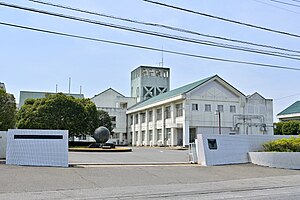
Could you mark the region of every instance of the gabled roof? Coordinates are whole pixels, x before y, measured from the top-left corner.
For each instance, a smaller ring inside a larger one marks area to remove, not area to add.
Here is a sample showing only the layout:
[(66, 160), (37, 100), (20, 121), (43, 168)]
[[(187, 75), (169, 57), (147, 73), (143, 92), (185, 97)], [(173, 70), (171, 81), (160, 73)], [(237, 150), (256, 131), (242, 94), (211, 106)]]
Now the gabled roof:
[(109, 88), (103, 91), (98, 94), (97, 93), (94, 97), (90, 98), (92, 99), (110, 90), (111, 90), (116, 93), (122, 97), (126, 97), (125, 96), (112, 88)]
[(278, 114), (277, 113), (277, 117), (279, 115), (285, 115), (297, 113), (300, 113), (300, 101), (297, 101), (291, 105), (284, 110), (282, 111)]
[(151, 104), (171, 98), (177, 96), (184, 94), (194, 89), (208, 81), (215, 77), (219, 77), (216, 75), (211, 77), (210, 77), (194, 82), (184, 86), (178, 88), (167, 92), (153, 97), (151, 98), (138, 103), (128, 109), (129, 110), (140, 108)]
[(257, 92), (252, 93), (254, 94), (248, 95), (247, 94), (247, 98), (251, 98), (256, 95), (260, 96), (262, 99), (265, 99), (262, 95)]

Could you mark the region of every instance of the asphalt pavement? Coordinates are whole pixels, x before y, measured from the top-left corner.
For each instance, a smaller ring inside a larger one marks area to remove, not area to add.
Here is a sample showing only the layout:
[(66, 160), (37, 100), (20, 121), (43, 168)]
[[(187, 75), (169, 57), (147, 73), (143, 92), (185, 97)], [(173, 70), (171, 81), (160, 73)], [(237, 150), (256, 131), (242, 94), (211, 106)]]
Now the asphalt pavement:
[[(180, 162), (186, 158), (187, 151), (179, 151), (155, 148), (155, 149), (142, 148), (134, 150), (132, 154), (113, 155), (116, 156), (110, 160), (108, 155), (103, 156), (110, 162), (117, 158), (125, 155), (134, 157), (123, 160), (124, 164), (105, 164), (103, 159), (99, 159), (100, 164), (86, 165), (89, 159), (95, 160), (88, 154), (75, 154), (74, 161), (85, 161), (74, 167), (65, 168), (47, 167), (12, 166), (0, 164), (0, 199), (10, 200), (11, 199), (61, 199), (65, 200), (74, 199), (270, 199), (274, 200), (279, 199), (300, 199), (300, 171), (296, 170), (288, 170), (263, 167), (250, 164), (230, 165), (206, 167), (193, 164), (183, 163), (178, 163), (164, 164), (161, 159), (165, 156), (158, 154), (166, 151), (165, 158), (173, 158), (165, 161), (168, 162)], [(140, 162), (138, 166), (124, 161), (133, 162), (131, 161)], [(152, 165), (151, 162), (157, 162), (161, 162)], [(73, 155), (71, 152), (70, 158), (71, 160)], [(173, 157), (170, 155), (179, 153)], [(147, 165), (142, 163), (146, 161)], [(86, 156), (90, 158), (83, 158)], [(137, 158), (141, 160), (134, 160)]]

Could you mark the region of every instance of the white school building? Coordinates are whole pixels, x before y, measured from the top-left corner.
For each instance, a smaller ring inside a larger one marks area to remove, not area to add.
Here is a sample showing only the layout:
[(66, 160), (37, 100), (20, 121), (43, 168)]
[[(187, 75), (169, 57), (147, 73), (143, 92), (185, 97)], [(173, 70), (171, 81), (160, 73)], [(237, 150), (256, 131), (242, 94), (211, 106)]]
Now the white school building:
[(158, 95), (136, 104), (127, 109), (127, 133), (128, 137), (134, 146), (156, 146), (154, 145), (186, 146), (196, 138), (197, 134), (235, 134), (258, 135), (273, 135), (273, 100), (265, 98), (257, 93), (247, 96), (228, 83), (217, 75), (215, 75)]

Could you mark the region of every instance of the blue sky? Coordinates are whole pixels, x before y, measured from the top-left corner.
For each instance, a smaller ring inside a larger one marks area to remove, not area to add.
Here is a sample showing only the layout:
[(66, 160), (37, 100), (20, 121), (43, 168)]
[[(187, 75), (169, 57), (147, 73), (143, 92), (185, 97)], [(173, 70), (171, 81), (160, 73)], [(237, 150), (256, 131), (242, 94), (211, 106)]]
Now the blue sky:
[[(52, 35), (7, 27), (0, 25), (0, 82), (5, 82), (8, 92), (13, 93), (18, 100), (20, 90), (45, 91), (54, 91), (57, 83), (59, 92), (68, 92), (68, 78), (72, 78), (71, 93), (79, 93), (80, 84), (85, 97), (92, 97), (106, 89), (111, 87), (127, 96), (130, 96), (130, 71), (141, 65), (157, 65), (161, 60), (161, 53), (107, 44)], [(265, 97), (274, 99), (274, 115), (300, 98), (299, 81), (300, 71), (295, 71), (265, 68), (206, 60), (164, 53), (164, 65), (171, 68), (171, 89), (200, 79), (217, 74), (234, 86), (246, 95), (258, 92)], [(140, 0), (112, 0), (108, 1), (100, 0), (63, 0), (52, 0), (51, 2), (122, 17), (148, 22), (152, 22), (179, 27), (207, 34), (215, 35), (258, 43), (298, 50), (300, 45), (300, 39), (228, 23), (147, 3)], [(299, 61), (217, 48), (183, 42), (135, 33), (33, 13), (0, 6), (0, 21), (55, 31), (147, 46), (208, 56), (294, 67), (299, 67)], [(293, 33), (300, 34), (300, 8), (288, 6), (265, 0), (229, 0), (225, 1), (215, 0), (185, 1), (174, 0), (172, 1), (160, 1), (181, 7), (274, 29)], [(122, 22), (101, 17), (46, 6), (23, 0), (8, 0), (4, 2), (82, 17), (107, 22), (200, 39), (208, 39), (173, 31)], [(288, 98), (278, 99), (289, 95), (295, 95)], [(213, 40), (217, 42), (224, 42), (219, 40)], [(271, 4), (266, 5), (260, 2)]]

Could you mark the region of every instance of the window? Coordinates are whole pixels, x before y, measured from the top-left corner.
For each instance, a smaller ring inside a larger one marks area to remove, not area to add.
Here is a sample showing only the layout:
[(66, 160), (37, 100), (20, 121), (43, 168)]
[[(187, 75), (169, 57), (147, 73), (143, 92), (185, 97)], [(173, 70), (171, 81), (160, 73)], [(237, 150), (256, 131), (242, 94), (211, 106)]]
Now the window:
[(145, 135), (146, 137), (145, 131), (142, 131), (142, 141), (145, 141)]
[(197, 111), (198, 109), (198, 104), (192, 104), (192, 110)]
[(163, 71), (163, 77), (168, 77), (169, 76), (168, 71)]
[(138, 142), (138, 131), (135, 131), (135, 141)]
[(153, 118), (153, 114), (152, 111), (149, 111), (148, 114), (148, 121), (151, 122), (152, 122)]
[(148, 70), (146, 69), (142, 69), (142, 76), (147, 76), (148, 74)]
[(120, 108), (125, 109), (127, 108), (127, 102), (121, 102), (120, 104)]
[(205, 112), (211, 112), (211, 104), (205, 104)]
[(184, 116), (183, 115), (183, 105), (181, 104), (177, 104), (175, 105), (176, 111), (176, 117)]
[(136, 114), (135, 117), (135, 124), (138, 124), (138, 114)]
[(141, 123), (145, 123), (145, 117), (146, 119), (145, 113), (142, 113), (140, 114), (141, 118)]
[(224, 105), (217, 105), (217, 111), (222, 112), (224, 111), (223, 106)]
[(156, 110), (157, 120), (162, 120), (162, 109), (158, 109)]
[(169, 106), (165, 108), (166, 119), (172, 118), (171, 117), (171, 107)]
[(130, 125), (133, 125), (133, 115), (130, 115)]
[(153, 134), (152, 130), (149, 130), (149, 141), (152, 141), (153, 139)]
[(166, 131), (166, 140), (171, 139), (171, 128), (167, 128)]
[(137, 87), (136, 90), (136, 97), (139, 97), (139, 87)]
[(157, 77), (161, 77), (161, 71), (157, 70), (156, 69), (155, 73)]
[(111, 117), (112, 128), (116, 128), (116, 116), (111, 116), (110, 119)]
[(157, 129), (157, 140), (162, 140), (162, 129)]
[(110, 117), (112, 122), (116, 122), (116, 116), (112, 116)]
[(234, 105), (230, 105), (230, 112), (232, 113), (236, 113), (236, 106)]

